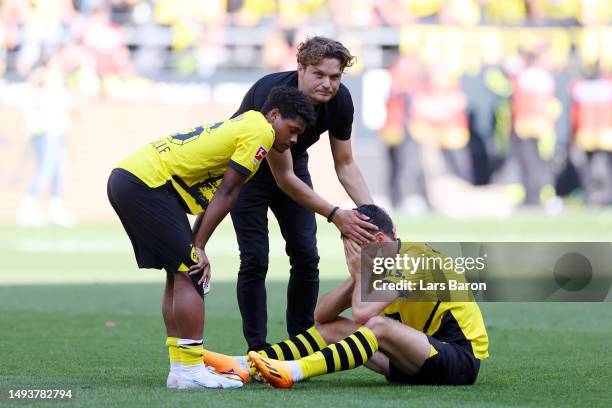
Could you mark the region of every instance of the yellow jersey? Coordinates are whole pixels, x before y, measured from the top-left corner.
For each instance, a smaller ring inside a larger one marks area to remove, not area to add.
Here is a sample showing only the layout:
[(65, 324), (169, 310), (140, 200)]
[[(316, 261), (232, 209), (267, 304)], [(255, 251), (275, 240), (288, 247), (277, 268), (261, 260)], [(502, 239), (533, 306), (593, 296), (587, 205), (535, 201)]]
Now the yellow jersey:
[(207, 124), (196, 127), (158, 139), (136, 151), (119, 163), (117, 167), (129, 171), (150, 187), (155, 188), (170, 182), (191, 214), (199, 214), (205, 211), (226, 171), (230, 166), (250, 179), (258, 169), (261, 162), (272, 147), (275, 137), (274, 129), (261, 112), (248, 111), (234, 118), (211, 124)]
[[(392, 318), (435, 338), (442, 342), (465, 343), (469, 342), (474, 356), (479, 359), (484, 359), (488, 357), (488, 336), (480, 309), (469, 289), (468, 294), (464, 292), (433, 289), (423, 289), (414, 297), (400, 297), (394, 301), (382, 311), (380, 315)], [(447, 268), (441, 268), (420, 268), (412, 273), (394, 270), (387, 271), (383, 280), (396, 283), (401, 279), (417, 282), (421, 282), (416, 287), (431, 287), (430, 283), (441, 282), (447, 282), (452, 279), (462, 282), (466, 282), (464, 275)], [(399, 249), (399, 255), (407, 254), (412, 257), (446, 258), (446, 257), (425, 244), (402, 242)], [(447, 301), (458, 298), (463, 301)]]

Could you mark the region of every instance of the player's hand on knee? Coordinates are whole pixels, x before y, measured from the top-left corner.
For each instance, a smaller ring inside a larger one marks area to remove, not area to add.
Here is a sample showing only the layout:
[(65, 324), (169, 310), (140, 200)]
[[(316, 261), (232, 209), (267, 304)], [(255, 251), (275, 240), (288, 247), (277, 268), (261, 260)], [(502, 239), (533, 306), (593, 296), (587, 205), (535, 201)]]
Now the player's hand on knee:
[(375, 231), (379, 229), (374, 225), (367, 222), (368, 218), (367, 216), (354, 210), (338, 210), (334, 215), (333, 222), (344, 236), (354, 241), (360, 245), (364, 245), (374, 239), (373, 235), (370, 232)]
[(194, 275), (202, 272), (202, 276), (198, 282), (199, 285), (204, 284), (208, 284), (210, 280), (211, 274), (211, 267), (208, 258), (203, 249), (199, 248), (196, 248), (196, 253), (198, 258), (198, 262), (189, 268), (189, 275)]

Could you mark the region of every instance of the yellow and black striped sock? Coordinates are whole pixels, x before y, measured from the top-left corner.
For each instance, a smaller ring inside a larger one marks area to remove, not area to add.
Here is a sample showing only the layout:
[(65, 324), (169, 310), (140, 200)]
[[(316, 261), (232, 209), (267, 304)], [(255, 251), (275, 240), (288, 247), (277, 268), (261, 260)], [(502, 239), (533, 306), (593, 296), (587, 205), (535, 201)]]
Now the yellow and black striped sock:
[(279, 343), (269, 346), (262, 350), (257, 351), (265, 357), (286, 361), (289, 360), (296, 360), (310, 355), (318, 351), (327, 346), (327, 344), (315, 326), (313, 326), (304, 332)]
[(166, 341), (166, 345), (168, 348), (169, 358), (171, 370), (173, 370), (180, 367), (181, 361), (181, 355), (178, 343), (179, 338), (175, 337), (167, 337)]
[(378, 349), (378, 342), (376, 336), (369, 328), (362, 326), (352, 334), (339, 342), (332, 344), (313, 354), (297, 361), (302, 371), (303, 378), (308, 378), (334, 372), (355, 368), (365, 363)]
[(183, 368), (195, 366), (199, 364), (203, 364), (203, 356), (204, 352), (202, 340), (178, 339), (178, 344), (180, 355), (180, 360)]

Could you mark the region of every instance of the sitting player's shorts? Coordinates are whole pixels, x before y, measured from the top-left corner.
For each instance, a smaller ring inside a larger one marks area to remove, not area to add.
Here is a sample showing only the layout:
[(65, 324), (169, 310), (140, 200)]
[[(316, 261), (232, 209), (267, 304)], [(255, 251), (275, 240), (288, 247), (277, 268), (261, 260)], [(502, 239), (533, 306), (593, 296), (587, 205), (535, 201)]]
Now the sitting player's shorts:
[(408, 375), (390, 361), (389, 364), (389, 375), (386, 377), (389, 382), (403, 384), (426, 385), (470, 385), (475, 383), (479, 370), (480, 364), (480, 360), (475, 357), (472, 352), (470, 343), (463, 344), (459, 343), (450, 343), (442, 342), (428, 335), (428, 341), (437, 351), (438, 353), (426, 360), (418, 374), (414, 376)]
[[(197, 258), (192, 245), (192, 231), (184, 207), (169, 183), (157, 188), (151, 188), (131, 173), (125, 170), (116, 168), (112, 172), (108, 181), (107, 190), (109, 201), (118, 215), (132, 243), (135, 255), (139, 268), (152, 268), (175, 272), (186, 272), (191, 265), (195, 264)], [(196, 283), (201, 276), (193, 275), (191, 280)], [(202, 296), (202, 287), (194, 284)]]

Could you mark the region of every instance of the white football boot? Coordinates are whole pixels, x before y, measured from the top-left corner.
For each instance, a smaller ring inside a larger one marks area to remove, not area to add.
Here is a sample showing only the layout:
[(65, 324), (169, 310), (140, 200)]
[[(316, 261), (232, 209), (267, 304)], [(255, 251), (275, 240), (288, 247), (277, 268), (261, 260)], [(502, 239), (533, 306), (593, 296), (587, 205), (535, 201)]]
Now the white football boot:
[(178, 388), (182, 389), (195, 388), (215, 388), (219, 389), (234, 388), (239, 388), (243, 385), (242, 381), (233, 380), (220, 375), (211, 367), (206, 367), (203, 363), (190, 367), (182, 367)]
[(179, 388), (180, 379), (181, 375), (181, 371), (179, 370), (174, 369), (169, 372), (166, 383), (166, 387), (170, 389), (175, 389)]

